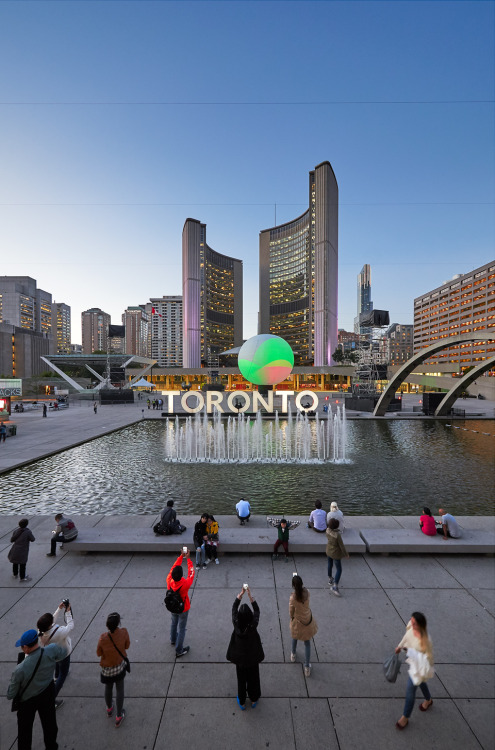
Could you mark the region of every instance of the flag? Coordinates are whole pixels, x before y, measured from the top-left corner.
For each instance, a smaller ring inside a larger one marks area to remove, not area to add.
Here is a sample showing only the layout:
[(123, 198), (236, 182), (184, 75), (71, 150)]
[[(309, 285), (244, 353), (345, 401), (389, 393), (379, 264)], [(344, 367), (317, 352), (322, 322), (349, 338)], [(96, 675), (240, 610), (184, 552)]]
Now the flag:
[(160, 316), (158, 317), (163, 317), (162, 314), (158, 313), (157, 313), (157, 312), (153, 306), (152, 307), (152, 314), (155, 315), (153, 314), (158, 314)]

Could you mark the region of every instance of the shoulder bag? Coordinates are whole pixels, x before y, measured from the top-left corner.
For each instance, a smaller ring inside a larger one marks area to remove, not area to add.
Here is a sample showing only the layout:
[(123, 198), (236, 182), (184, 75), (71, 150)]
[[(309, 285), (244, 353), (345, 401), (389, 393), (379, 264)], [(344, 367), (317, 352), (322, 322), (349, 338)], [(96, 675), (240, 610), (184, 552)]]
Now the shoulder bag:
[(12, 712), (16, 712), (20, 709), (21, 698), (33, 679), (37, 671), (43, 655), (43, 648), (41, 648), (40, 656), (31, 676), (28, 681), (26, 685), (16, 694), (12, 700), (11, 709)]
[(131, 672), (131, 668), (130, 663), (128, 657), (123, 655), (116, 645), (111, 636), (109, 632), (108, 635), (114, 647), (122, 658), (125, 663), (125, 671), (129, 673)]

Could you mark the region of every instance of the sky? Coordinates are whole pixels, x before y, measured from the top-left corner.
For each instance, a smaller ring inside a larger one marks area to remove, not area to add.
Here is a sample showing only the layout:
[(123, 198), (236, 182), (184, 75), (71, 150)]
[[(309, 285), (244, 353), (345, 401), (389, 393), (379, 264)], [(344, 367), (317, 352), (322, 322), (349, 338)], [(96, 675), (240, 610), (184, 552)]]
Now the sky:
[(89, 0), (82, 1), (2, 0), (0, 8), (0, 275), (26, 275), (72, 309), (72, 342), (81, 343), (80, 311), (93, 307), (103, 308), (117, 324), (126, 306), (146, 303), (150, 297), (182, 294), (181, 239), (184, 222), (189, 216), (207, 224), (207, 242), (213, 249), (244, 261), (244, 338), (257, 334), (258, 302), (259, 231), (299, 216), (308, 208), (308, 172), (326, 159), (332, 164), (339, 186), (339, 326), (351, 331), (356, 313), (356, 277), (365, 262), (371, 265), (373, 306), (390, 311), (391, 322), (413, 323), (413, 300), (458, 273), (465, 273), (495, 258), (495, 2), (401, 1), (205, 1)]

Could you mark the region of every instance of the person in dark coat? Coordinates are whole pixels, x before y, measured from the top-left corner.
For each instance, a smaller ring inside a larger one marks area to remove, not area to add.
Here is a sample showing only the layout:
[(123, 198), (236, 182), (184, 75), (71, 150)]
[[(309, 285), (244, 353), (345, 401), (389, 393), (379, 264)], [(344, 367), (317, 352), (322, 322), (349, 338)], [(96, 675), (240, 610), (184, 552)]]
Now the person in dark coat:
[(19, 574), (21, 582), (26, 582), (31, 580), (30, 576), (26, 576), (26, 566), (28, 558), (30, 542), (34, 542), (35, 538), (28, 526), (28, 519), (20, 519), (18, 527), (13, 533), (10, 541), (13, 545), (8, 554), (8, 558), (14, 568), (12, 574), (15, 579)]
[[(259, 671), (259, 663), (264, 660), (264, 653), (260, 637), (257, 628), (259, 622), (260, 612), (258, 604), (251, 595), (249, 587), (244, 587), (233, 602), (232, 613), (232, 620), (234, 628), (226, 656), (227, 660), (236, 665), (237, 681), (238, 685), (237, 702), (241, 710), (245, 710), (246, 695), (251, 701), (251, 707), (255, 708), (261, 695)], [(247, 593), (253, 609), (246, 604), (241, 604), (242, 596)]]

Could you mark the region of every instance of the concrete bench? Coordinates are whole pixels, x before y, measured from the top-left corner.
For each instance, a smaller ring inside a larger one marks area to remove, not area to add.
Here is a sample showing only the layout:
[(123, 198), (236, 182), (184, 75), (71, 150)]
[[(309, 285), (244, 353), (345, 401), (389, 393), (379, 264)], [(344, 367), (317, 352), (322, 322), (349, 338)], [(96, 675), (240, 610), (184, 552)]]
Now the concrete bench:
[(495, 554), (495, 533), (491, 531), (468, 529), (462, 529), (463, 536), (458, 539), (450, 538), (445, 542), (438, 533), (435, 537), (424, 535), (420, 530), (400, 529), (361, 528), (360, 534), (366, 545), (368, 552), (385, 554), (394, 553), (467, 554)]
[[(188, 546), (190, 550), (194, 549), (192, 541), (193, 527), (189, 527), (182, 535), (156, 536), (151, 528), (133, 527), (130, 524), (128, 528), (93, 527), (80, 530), (77, 539), (65, 545), (66, 550), (72, 552), (151, 552), (179, 553), (181, 546)], [(234, 527), (220, 526), (220, 536), (219, 553), (257, 553), (262, 552), (271, 553), (277, 537), (276, 529), (269, 527), (263, 527), (247, 524), (242, 527), (238, 524)], [(324, 554), (326, 545), (326, 536), (309, 529), (299, 527), (290, 534), (289, 547), (290, 553), (319, 553)], [(344, 532), (343, 539), (349, 553), (365, 553), (366, 547), (357, 530), (348, 529)]]

